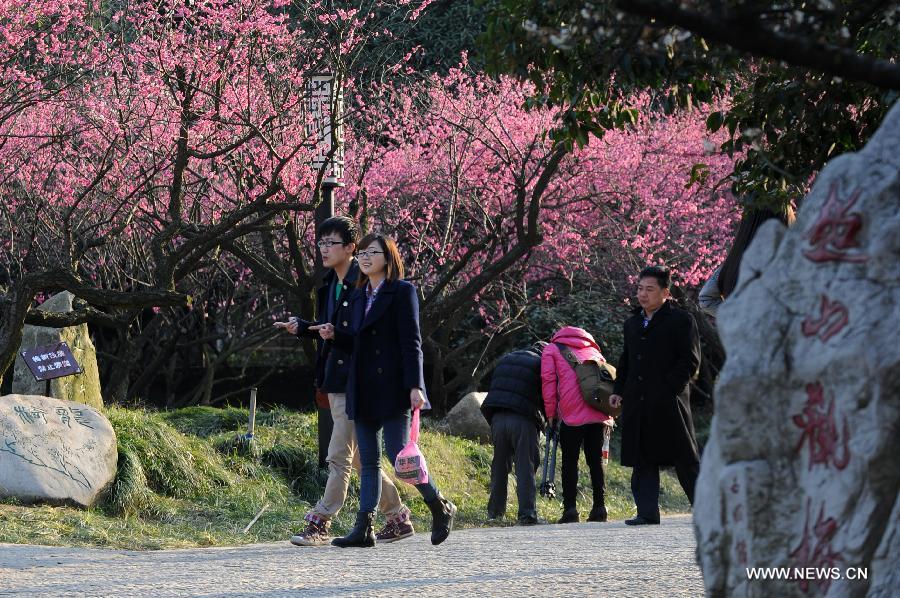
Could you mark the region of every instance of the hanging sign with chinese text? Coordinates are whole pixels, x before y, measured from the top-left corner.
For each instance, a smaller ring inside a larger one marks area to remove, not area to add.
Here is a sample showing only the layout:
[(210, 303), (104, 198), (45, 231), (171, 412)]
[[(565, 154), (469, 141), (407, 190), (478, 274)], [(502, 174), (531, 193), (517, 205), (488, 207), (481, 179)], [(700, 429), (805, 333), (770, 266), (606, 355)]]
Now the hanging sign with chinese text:
[(37, 347), (21, 352), (20, 354), (37, 381), (43, 381), (81, 373), (82, 371), (66, 341), (52, 345)]

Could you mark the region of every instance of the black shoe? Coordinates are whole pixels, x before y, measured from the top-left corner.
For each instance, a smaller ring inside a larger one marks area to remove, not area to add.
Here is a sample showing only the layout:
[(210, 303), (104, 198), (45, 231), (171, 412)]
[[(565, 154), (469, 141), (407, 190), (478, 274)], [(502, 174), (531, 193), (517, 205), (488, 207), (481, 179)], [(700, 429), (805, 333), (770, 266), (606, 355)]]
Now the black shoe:
[(588, 517), (587, 521), (592, 522), (607, 522), (607, 511), (604, 505), (593, 507)]
[(580, 517), (577, 508), (573, 507), (565, 510), (562, 515), (562, 517), (558, 520), (557, 524), (575, 523), (579, 522)]
[(376, 538), (374, 530), (374, 522), (375, 514), (372, 512), (358, 512), (353, 529), (345, 536), (332, 539), (332, 545), (340, 547), (374, 547), (376, 543)]
[(525, 526), (529, 526), (536, 525), (540, 522), (537, 517), (532, 515), (524, 516), (518, 518), (518, 525)]
[(436, 545), (441, 544), (450, 534), (457, 511), (457, 507), (451, 502), (439, 494), (434, 500), (426, 503), (432, 514), (432, 525), (431, 544)]
[(632, 519), (625, 520), (625, 524), (630, 526), (649, 525), (659, 525), (659, 520), (654, 521), (641, 516), (637, 516)]

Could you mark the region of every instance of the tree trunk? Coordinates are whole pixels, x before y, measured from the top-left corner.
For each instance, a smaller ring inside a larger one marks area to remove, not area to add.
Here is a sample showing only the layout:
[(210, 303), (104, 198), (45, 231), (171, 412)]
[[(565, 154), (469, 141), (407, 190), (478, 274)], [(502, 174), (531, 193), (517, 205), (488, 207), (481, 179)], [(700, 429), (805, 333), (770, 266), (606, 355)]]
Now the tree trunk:
[(128, 390), (128, 398), (133, 400), (147, 397), (141, 397), (142, 394), (149, 390), (151, 384), (158, 374), (167, 359), (174, 357), (176, 350), (177, 344), (182, 335), (178, 326), (169, 326), (169, 330), (171, 335), (170, 339), (162, 344), (161, 350), (159, 350), (150, 362), (142, 366), (142, 372)]
[(22, 337), (25, 319), (33, 298), (33, 293), (21, 282), (14, 282), (5, 296), (0, 297), (0, 385), (2, 385), (6, 373), (13, 364), (22, 341)]
[[(104, 400), (108, 403), (124, 404), (130, 394), (130, 377), (132, 370), (136, 367), (142, 367), (141, 362), (144, 347), (156, 334), (161, 325), (163, 317), (154, 317), (141, 331), (137, 336), (131, 337), (129, 333), (130, 328), (122, 331), (117, 335), (119, 340), (115, 353), (116, 358), (112, 365), (109, 378), (103, 385), (104, 391)], [(129, 314), (127, 321), (133, 321), (139, 314)]]
[(430, 338), (426, 338), (423, 344), (423, 351), (426, 362), (432, 364), (432, 373), (429, 380), (425, 380), (428, 388), (428, 399), (431, 404), (435, 414), (442, 415), (446, 414), (447, 410), (447, 397), (445, 389), (443, 354), (440, 347)]

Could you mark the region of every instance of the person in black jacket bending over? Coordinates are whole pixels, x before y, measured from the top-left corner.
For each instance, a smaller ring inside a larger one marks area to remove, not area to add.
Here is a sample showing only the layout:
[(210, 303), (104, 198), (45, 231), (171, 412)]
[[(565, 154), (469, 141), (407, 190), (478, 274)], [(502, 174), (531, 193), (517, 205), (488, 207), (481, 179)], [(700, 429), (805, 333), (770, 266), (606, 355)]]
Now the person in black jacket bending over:
[(488, 503), (488, 516), (492, 519), (501, 518), (505, 511), (507, 499), (507, 478), (514, 462), (516, 472), (518, 507), (518, 521), (520, 525), (532, 525), (537, 524), (535, 476), (540, 461), (539, 452), (539, 434), (545, 425), (541, 381), (541, 352), (546, 343), (536, 343), (532, 348), (514, 351), (504, 356), (494, 370), (490, 390), (480, 409), (491, 426), (491, 436), (494, 452), (491, 470), (490, 495)]
[(670, 275), (666, 268), (648, 267), (639, 272), (638, 299), (640, 306), (624, 325), (624, 349), (619, 361), (611, 403), (624, 405), (620, 420), (622, 435), (621, 464), (632, 468), (631, 487), (637, 510), (637, 516), (624, 522), (629, 525), (659, 524), (659, 467), (674, 465), (678, 479), (691, 504), (694, 499), (694, 490), (699, 470), (699, 454), (692, 421), (689, 397), (689, 384), (698, 371), (701, 356), (697, 324), (691, 314), (671, 306), (669, 300)]

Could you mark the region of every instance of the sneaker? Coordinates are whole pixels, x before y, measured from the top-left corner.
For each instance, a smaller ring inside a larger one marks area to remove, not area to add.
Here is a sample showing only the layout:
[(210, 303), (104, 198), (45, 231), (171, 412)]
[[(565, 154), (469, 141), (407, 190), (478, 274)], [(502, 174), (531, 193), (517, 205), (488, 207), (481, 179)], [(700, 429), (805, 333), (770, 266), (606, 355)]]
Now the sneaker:
[(320, 524), (310, 521), (308, 521), (305, 529), (297, 534), (291, 537), (290, 542), (295, 545), (300, 546), (322, 546), (329, 545), (331, 540), (329, 533), (329, 523), (327, 522)]
[(376, 539), (378, 543), (389, 543), (404, 539), (414, 535), (414, 529), (410, 521), (396, 521), (388, 522), (376, 535)]

